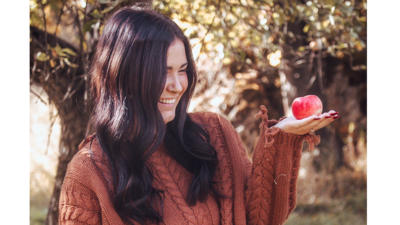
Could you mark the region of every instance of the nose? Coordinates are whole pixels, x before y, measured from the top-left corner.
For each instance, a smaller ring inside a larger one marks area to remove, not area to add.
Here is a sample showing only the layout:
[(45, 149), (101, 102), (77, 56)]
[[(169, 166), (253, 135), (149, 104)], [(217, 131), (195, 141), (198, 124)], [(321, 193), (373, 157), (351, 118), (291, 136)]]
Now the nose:
[(183, 88), (180, 82), (179, 77), (177, 73), (172, 73), (174, 74), (170, 74), (169, 78), (166, 80), (170, 82), (167, 82), (167, 90), (173, 92), (179, 93), (182, 92)]

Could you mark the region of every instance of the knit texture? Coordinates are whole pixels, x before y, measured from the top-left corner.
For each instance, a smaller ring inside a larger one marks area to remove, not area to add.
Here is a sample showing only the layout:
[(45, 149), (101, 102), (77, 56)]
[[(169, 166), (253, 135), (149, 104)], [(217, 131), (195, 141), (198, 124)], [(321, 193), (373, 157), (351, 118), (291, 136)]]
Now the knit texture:
[[(262, 118), (261, 129), (261, 135), (254, 151), (252, 163), (248, 158), (243, 144), (238, 134), (228, 120), (218, 114), (205, 112), (189, 114), (195, 122), (202, 124), (209, 134), (210, 138), (210, 144), (216, 149), (219, 162), (214, 179), (216, 189), (226, 197), (217, 199), (210, 194), (205, 202), (199, 202), (194, 206), (189, 207), (185, 200), (193, 175), (168, 155), (165, 149), (161, 147), (148, 159), (155, 177), (153, 187), (165, 191), (164, 204), (164, 225), (187, 224), (269, 224), (274, 225), (283, 224), (294, 209), (296, 204), (296, 186), (303, 140), (309, 141), (310, 148), (319, 143), (319, 138), (314, 135), (305, 135), (301, 136), (286, 133), (273, 126), (279, 121), (268, 119), (266, 108), (262, 106), (257, 116)], [(118, 215), (113, 206), (115, 196), (112, 183), (111, 166), (93, 135), (86, 138), (79, 147), (80, 151), (76, 154), (68, 166), (61, 192), (59, 224), (125, 224)]]

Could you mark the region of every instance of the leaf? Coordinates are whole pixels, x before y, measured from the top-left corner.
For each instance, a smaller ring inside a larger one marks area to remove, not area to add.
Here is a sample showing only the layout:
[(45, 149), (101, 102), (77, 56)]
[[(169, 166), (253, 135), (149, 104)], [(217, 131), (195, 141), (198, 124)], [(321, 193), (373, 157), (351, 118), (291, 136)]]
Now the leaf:
[(62, 50), (60, 46), (58, 44), (54, 49), (58, 56), (65, 57), (67, 56)]
[(77, 68), (80, 67), (76, 64), (70, 62), (68, 58), (64, 58), (64, 62), (69, 66), (73, 68)]
[(50, 67), (53, 68), (54, 68), (56, 64), (54, 60), (52, 59), (48, 62), (50, 62)]
[(346, 43), (340, 43), (336, 48), (339, 50), (348, 48), (348, 44)]
[(354, 38), (358, 38), (359, 37), (357, 33), (355, 33), (353, 29), (350, 29), (350, 35)]
[(362, 51), (363, 48), (361, 47), (362, 46), (356, 43), (355, 46), (355, 47), (358, 51)]
[(231, 63), (231, 59), (227, 57), (226, 56), (223, 60), (223, 64), (225, 65), (229, 65)]
[(69, 48), (65, 48), (61, 50), (63, 51), (62, 52), (66, 53), (72, 56), (76, 56), (77, 55), (74, 51)]
[(364, 15), (363, 17), (359, 17), (358, 20), (361, 22), (366, 22), (366, 18)]
[(98, 20), (96, 19), (92, 19), (94, 20), (91, 20), (87, 22), (83, 25), (83, 33), (90, 31), (93, 29), (93, 25), (97, 23)]
[(335, 1), (331, 0), (325, 0), (324, 5), (325, 6), (329, 8), (330, 8), (335, 5)]
[(189, 35), (189, 39), (198, 38), (199, 36), (198, 37), (198, 33), (199, 32), (195, 31), (193, 32)]
[(304, 26), (303, 31), (305, 33), (307, 33), (310, 27), (308, 23), (307, 25)]
[(87, 50), (87, 46), (86, 42), (83, 42), (82, 45), (84, 51), (86, 52)]
[(36, 55), (36, 59), (40, 61), (45, 61), (49, 59), (49, 56), (46, 55), (46, 53), (40, 52), (39, 51)]
[(100, 26), (99, 31), (100, 36), (101, 35), (105, 26), (104, 25), (104, 24)]
[(89, 14), (91, 15), (95, 18), (98, 19), (102, 19), (103, 15), (102, 17), (102, 14), (96, 9), (94, 10)]

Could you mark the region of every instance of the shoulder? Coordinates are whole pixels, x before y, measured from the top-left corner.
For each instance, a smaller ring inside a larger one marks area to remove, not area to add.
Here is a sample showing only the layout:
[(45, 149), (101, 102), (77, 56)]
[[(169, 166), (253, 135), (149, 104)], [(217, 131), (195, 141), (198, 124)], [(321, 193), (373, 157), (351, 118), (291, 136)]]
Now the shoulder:
[[(95, 135), (96, 134), (93, 134), (88, 136), (82, 141), (78, 147), (79, 150), (72, 159), (70, 163), (70, 164), (74, 164), (85, 165), (94, 163), (99, 164), (108, 164), (108, 160), (106, 155), (103, 151)], [(93, 162), (88, 162), (91, 161)]]
[(100, 179), (104, 182), (111, 183), (112, 175), (112, 171), (111, 164), (107, 156), (102, 149), (95, 135), (90, 135), (83, 140), (79, 146), (79, 150), (72, 159), (68, 165), (66, 177), (76, 178), (81, 177), (88, 179), (83, 179), (83, 182), (88, 181), (91, 179)]
[(233, 127), (229, 121), (224, 116), (217, 113), (211, 112), (195, 112), (193, 113), (189, 113), (190, 118), (195, 122), (205, 126), (207, 127), (212, 126), (224, 126), (229, 125), (232, 127)]
[(210, 137), (210, 142), (215, 148), (217, 144), (225, 147), (224, 148), (228, 147), (232, 143), (239, 144), (240, 138), (236, 130), (228, 119), (221, 115), (216, 113), (208, 112), (197, 112), (195, 113), (191, 113), (189, 114), (192, 120), (198, 123), (203, 126), (203, 127), (207, 132)]
[(201, 111), (203, 112), (198, 112), (188, 113), (188, 114), (193, 121), (200, 124), (208, 124), (210, 121), (210, 119), (214, 119), (218, 117), (219, 115), (219, 114), (211, 112), (207, 112)]
[(209, 112), (197, 112), (193, 113), (189, 113), (189, 115), (193, 121), (202, 125), (205, 129), (213, 134), (218, 134), (223, 135), (227, 133), (236, 133), (235, 129), (229, 120), (224, 116), (217, 113)]

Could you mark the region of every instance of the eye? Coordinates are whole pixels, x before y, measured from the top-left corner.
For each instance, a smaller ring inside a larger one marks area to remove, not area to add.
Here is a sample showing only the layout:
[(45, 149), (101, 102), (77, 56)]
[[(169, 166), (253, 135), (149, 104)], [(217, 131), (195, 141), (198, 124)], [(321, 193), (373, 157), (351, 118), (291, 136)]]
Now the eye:
[(187, 67), (186, 69), (180, 70), (179, 72), (183, 73), (184, 72), (188, 72), (188, 71)]

